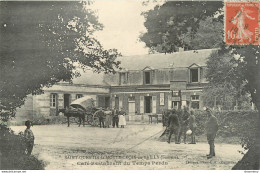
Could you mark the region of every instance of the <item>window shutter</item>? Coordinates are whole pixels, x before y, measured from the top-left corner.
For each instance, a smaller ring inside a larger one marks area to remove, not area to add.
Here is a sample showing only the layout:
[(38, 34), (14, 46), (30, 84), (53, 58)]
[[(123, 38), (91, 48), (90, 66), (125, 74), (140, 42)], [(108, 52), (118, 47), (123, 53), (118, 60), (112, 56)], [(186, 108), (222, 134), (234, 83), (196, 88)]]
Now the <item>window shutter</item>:
[(140, 96), (140, 113), (144, 113), (144, 96)]
[(52, 107), (52, 94), (50, 94), (50, 107)]
[(152, 113), (156, 113), (156, 99), (157, 97), (156, 96), (152, 96)]
[(122, 97), (119, 97), (119, 109), (120, 111), (123, 105), (122, 102)]
[(200, 68), (198, 68), (198, 82), (200, 82), (200, 75), (201, 77), (200, 72)]
[(171, 109), (172, 108), (172, 104), (171, 95), (168, 95), (168, 109)]
[(115, 97), (112, 97), (112, 108), (116, 107), (115, 106)]

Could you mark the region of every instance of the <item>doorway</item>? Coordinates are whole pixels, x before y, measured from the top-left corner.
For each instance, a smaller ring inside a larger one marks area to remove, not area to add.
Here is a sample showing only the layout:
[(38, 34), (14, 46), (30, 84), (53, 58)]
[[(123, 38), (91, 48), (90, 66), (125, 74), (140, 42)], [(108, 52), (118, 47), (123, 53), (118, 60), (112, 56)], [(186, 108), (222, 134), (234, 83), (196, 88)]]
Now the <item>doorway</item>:
[(110, 97), (105, 97), (105, 108), (111, 107), (110, 106)]
[(152, 111), (152, 96), (145, 96), (145, 113), (151, 113)]
[(64, 94), (64, 108), (71, 106), (70, 105), (70, 94)]
[(133, 102), (128, 102), (129, 110), (129, 115), (135, 115), (135, 110), (136, 112), (135, 107), (135, 102), (131, 101)]
[(115, 97), (115, 108), (119, 110), (119, 97)]
[(180, 107), (180, 102), (178, 101), (172, 101), (172, 108), (177, 109), (181, 108)]

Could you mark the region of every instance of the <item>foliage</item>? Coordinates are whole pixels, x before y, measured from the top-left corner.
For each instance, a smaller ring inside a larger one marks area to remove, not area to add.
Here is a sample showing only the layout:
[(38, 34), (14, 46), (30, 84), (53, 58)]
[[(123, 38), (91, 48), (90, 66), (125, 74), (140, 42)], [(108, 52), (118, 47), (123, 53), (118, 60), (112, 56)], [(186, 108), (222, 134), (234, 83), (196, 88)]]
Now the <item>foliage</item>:
[[(145, 20), (144, 24), (147, 30), (148, 31), (140, 36), (141, 41), (145, 42), (146, 46), (152, 51), (158, 52), (169, 53), (177, 51), (178, 46), (187, 49), (207, 48), (217, 46), (216, 42), (210, 41), (212, 38), (212, 33), (215, 36), (213, 40), (218, 40), (222, 35), (219, 29), (223, 25), (221, 21), (223, 16), (212, 18), (220, 13), (223, 6), (223, 2), (219, 2), (193, 1), (167, 1), (162, 6), (158, 5), (153, 9), (143, 13)], [(207, 42), (200, 47), (201, 44), (195, 44), (201, 41), (201, 37), (202, 39), (208, 38)], [(212, 21), (217, 21), (217, 23)]]
[(233, 56), (233, 55), (228, 52), (223, 52), (219, 50), (212, 53), (208, 58), (207, 62), (207, 66), (206, 77), (209, 82), (208, 86), (205, 89), (203, 93), (203, 100), (205, 105), (211, 107), (217, 106), (221, 106), (221, 108), (225, 110), (229, 109), (233, 109), (236, 104), (239, 109), (243, 108), (246, 103), (249, 103), (248, 96), (245, 91), (244, 88), (245, 83), (242, 78), (243, 72), (238, 65), (237, 60)]
[[(219, 125), (218, 136), (227, 137), (232, 137), (236, 136), (241, 138), (241, 143), (243, 147), (247, 146), (249, 149), (254, 140), (253, 139), (257, 126), (257, 112), (251, 111), (222, 111), (220, 112), (216, 112), (212, 113), (217, 117)], [(197, 135), (203, 134), (205, 130), (205, 124), (207, 120), (207, 116), (205, 112), (203, 111), (197, 110), (199, 111), (195, 111), (196, 122), (197, 126)], [(252, 139), (252, 141), (248, 141), (247, 139)]]
[(0, 142), (1, 140), (0, 146), (0, 150), (1, 160), (0, 169), (3, 170), (43, 170), (45, 166), (43, 162), (39, 160), (34, 156), (27, 156), (25, 153), (26, 146), (25, 142), (22, 131), (17, 135), (9, 128), (5, 127), (7, 126), (0, 125)]
[(79, 75), (77, 68), (91, 68), (97, 72), (103, 71), (108, 73), (113, 71), (118, 67), (119, 63), (114, 61), (116, 56), (120, 54), (115, 50), (104, 50), (99, 41), (94, 38), (93, 33), (98, 30), (102, 29), (103, 25), (99, 23), (96, 15), (92, 10), (88, 9), (89, 1), (80, 2), (76, 1), (13, 1), (2, 1), (0, 4), (0, 36), (1, 40), (0, 47), (0, 72), (1, 76), (0, 81), (0, 110), (7, 110), (10, 112), (3, 115), (1, 111), (2, 120), (7, 120), (10, 116), (14, 116), (15, 109), (23, 104), (27, 94), (37, 94), (41, 93), (44, 86), (50, 86), (59, 81), (69, 81), (75, 76)]
[[(34, 117), (32, 121), (33, 125), (43, 125), (58, 124), (62, 124), (67, 123), (67, 119), (64, 115), (61, 115), (57, 116), (53, 116), (49, 118), (43, 116), (39, 117)], [(78, 121), (78, 118), (75, 119)]]
[(205, 19), (206, 20), (201, 20), (199, 24), (199, 26), (197, 31), (193, 36), (189, 31), (184, 37), (184, 41), (190, 48), (195, 50), (200, 49), (219, 48), (222, 43), (223, 39), (223, 24), (222, 20), (218, 20), (215, 18), (211, 16), (210, 16)]

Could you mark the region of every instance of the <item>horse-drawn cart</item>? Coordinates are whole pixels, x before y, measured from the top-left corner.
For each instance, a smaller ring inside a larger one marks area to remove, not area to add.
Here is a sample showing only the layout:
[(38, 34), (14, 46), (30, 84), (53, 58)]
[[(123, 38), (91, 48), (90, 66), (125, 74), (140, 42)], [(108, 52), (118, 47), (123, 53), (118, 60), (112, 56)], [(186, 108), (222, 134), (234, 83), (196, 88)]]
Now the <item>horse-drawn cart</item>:
[(85, 96), (76, 100), (71, 103), (69, 108), (61, 109), (59, 109), (59, 112), (61, 112), (65, 114), (63, 115), (67, 117), (67, 122), (69, 127), (70, 126), (70, 122), (69, 118), (72, 117), (79, 118), (79, 127), (81, 124), (82, 121), (84, 127), (86, 121), (88, 125), (97, 125), (98, 122), (97, 117), (92, 116), (94, 115), (94, 114), (97, 110), (96, 106), (95, 108), (94, 100), (93, 98), (89, 96)]

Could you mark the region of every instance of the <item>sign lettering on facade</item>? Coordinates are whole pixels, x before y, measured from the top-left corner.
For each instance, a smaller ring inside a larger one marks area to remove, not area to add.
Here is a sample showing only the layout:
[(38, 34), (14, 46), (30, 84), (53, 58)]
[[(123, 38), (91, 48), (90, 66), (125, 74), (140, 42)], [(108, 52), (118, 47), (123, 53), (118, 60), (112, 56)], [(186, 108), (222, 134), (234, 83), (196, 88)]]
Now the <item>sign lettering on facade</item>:
[(180, 101), (180, 97), (172, 97), (172, 101)]
[(164, 105), (164, 93), (160, 93), (160, 105)]

